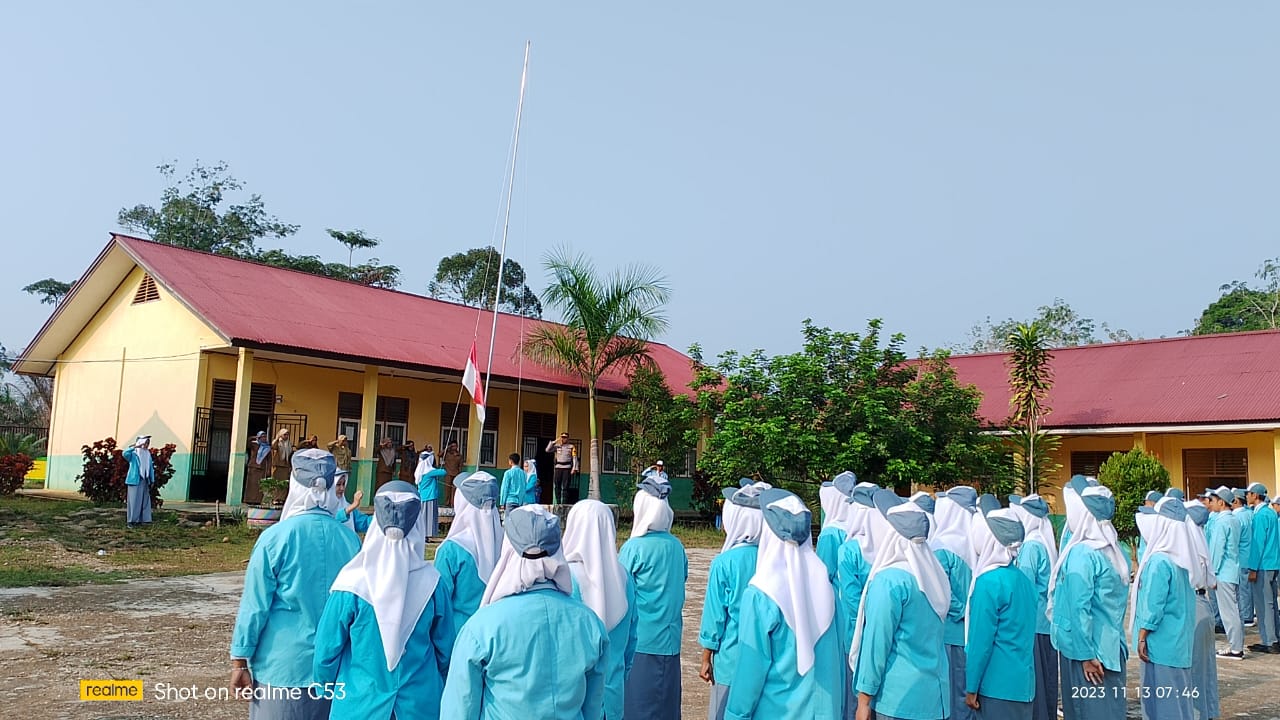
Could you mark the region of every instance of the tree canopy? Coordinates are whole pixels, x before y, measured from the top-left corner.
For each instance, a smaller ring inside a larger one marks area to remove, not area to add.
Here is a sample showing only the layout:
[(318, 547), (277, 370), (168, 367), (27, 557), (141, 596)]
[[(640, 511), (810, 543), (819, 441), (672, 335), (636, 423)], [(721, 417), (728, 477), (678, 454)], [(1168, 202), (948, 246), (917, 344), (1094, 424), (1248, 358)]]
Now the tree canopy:
[[(498, 287), (498, 265), (500, 257), (498, 250), (491, 246), (468, 250), (442, 258), (438, 264), (434, 279), (428, 286), (428, 291), (432, 297), (458, 302), (463, 304), (493, 310)], [(525, 269), (511, 258), (502, 262), (502, 288), (498, 310), (528, 317), (541, 318), (543, 306), (536, 294), (527, 286)]]
[(21, 289), (26, 293), (39, 296), (42, 304), (56, 305), (69, 293), (73, 283), (60, 281), (53, 278), (48, 278), (27, 285)]
[(1263, 261), (1254, 275), (1259, 284), (1253, 288), (1241, 280), (1220, 286), (1221, 296), (1203, 311), (1191, 333), (1195, 335), (1274, 329), (1280, 328), (1280, 257)]
[(1092, 319), (1081, 315), (1061, 298), (1055, 298), (1052, 304), (1039, 307), (1035, 317), (1029, 320), (1010, 318), (996, 323), (989, 317), (972, 327), (967, 340), (953, 347), (956, 351), (969, 353), (1000, 352), (1005, 351), (1005, 341), (1018, 326), (1035, 324), (1039, 326), (1048, 347), (1064, 347), (1094, 344), (1101, 342), (1116, 342), (1135, 339), (1133, 335), (1122, 329), (1113, 329), (1105, 322), (1099, 325)]

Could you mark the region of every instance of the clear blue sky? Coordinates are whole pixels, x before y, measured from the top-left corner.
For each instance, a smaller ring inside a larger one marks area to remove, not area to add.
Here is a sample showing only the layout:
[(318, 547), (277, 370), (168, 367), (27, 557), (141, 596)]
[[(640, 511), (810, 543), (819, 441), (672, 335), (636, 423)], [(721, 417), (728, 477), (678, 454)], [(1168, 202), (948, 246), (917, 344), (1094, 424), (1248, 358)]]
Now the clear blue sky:
[(1187, 330), (1224, 282), (1247, 278), (1278, 246), (1280, 6), (1274, 3), (1124, 2), (643, 3), (177, 3), (112, 1), (8, 4), (0, 13), (0, 68), (6, 110), (0, 114), (0, 199), (7, 264), (0, 341), (12, 349), (27, 344), (49, 312), (18, 288), (46, 275), (73, 280), (103, 246), (120, 207), (159, 200), (159, 162), (224, 161), (281, 219), (303, 226), (283, 247), (346, 259), (323, 228), (362, 228), (385, 241), (377, 255), (405, 269), (403, 289), (423, 293), (440, 256), (493, 241), (524, 40), (533, 41), (532, 66), (510, 251), (542, 289), (542, 254), (560, 243), (588, 253), (604, 268), (642, 260), (665, 268), (675, 292), (666, 342), (682, 349), (697, 340), (707, 349), (794, 350), (803, 318), (850, 331), (879, 316), (913, 348), (957, 343), (982, 318), (1026, 317), (1059, 296), (1085, 315), (1151, 338)]

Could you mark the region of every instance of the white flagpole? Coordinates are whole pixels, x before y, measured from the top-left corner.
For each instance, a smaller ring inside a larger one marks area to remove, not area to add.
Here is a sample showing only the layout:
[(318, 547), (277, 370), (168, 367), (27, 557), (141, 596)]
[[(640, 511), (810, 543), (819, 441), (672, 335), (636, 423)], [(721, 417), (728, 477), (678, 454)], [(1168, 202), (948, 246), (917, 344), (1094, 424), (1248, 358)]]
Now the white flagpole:
[(503, 267), (507, 242), (513, 190), (516, 171), (516, 162), (518, 155), (518, 146), (526, 84), (531, 42), (527, 41), (525, 51), (515, 127), (511, 168), (509, 179), (499, 263), (497, 275), (497, 288), (495, 295), (489, 352), (487, 361), (484, 394), (487, 402), (491, 375), (498, 315), (498, 308), (502, 287)]

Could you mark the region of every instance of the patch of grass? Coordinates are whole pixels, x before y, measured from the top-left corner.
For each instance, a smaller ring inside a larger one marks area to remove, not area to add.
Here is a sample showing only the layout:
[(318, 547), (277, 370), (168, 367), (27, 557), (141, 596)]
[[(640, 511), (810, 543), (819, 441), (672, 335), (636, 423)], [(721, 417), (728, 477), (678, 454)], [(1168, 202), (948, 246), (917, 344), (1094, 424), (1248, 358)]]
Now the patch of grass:
[(102, 572), (88, 567), (59, 565), (38, 548), (30, 548), (13, 545), (0, 546), (0, 587), (59, 586), (115, 582), (128, 577), (127, 573), (115, 571)]
[[(681, 522), (674, 525), (671, 533), (676, 536), (686, 548), (718, 548), (722, 546), (724, 539), (723, 533), (712, 525)], [(619, 547), (630, 537), (631, 527), (630, 523), (621, 523), (618, 528), (618, 543)]]

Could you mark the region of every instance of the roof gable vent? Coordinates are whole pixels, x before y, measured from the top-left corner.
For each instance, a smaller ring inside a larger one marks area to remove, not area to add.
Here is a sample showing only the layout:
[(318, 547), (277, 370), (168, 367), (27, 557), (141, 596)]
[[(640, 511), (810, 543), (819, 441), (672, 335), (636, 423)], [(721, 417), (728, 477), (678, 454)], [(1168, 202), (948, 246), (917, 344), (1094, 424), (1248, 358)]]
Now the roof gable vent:
[(147, 272), (139, 285), (134, 297), (132, 304), (138, 304), (158, 300), (159, 294), (157, 285), (153, 277)]

